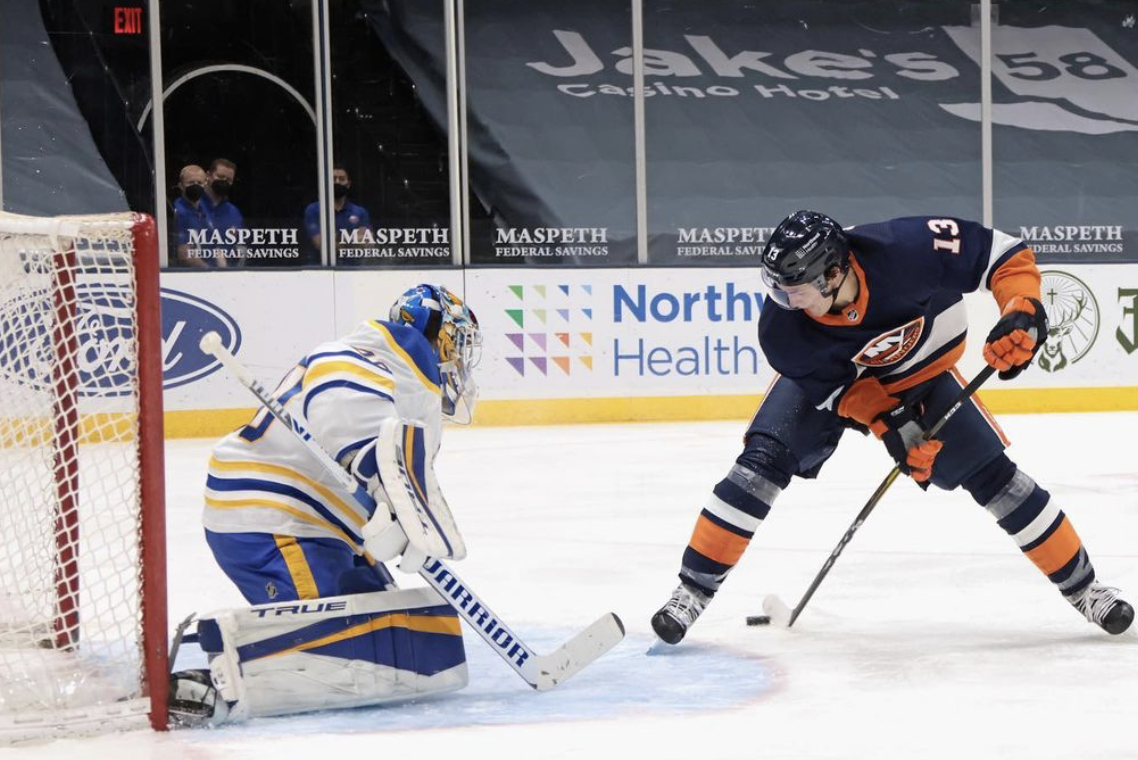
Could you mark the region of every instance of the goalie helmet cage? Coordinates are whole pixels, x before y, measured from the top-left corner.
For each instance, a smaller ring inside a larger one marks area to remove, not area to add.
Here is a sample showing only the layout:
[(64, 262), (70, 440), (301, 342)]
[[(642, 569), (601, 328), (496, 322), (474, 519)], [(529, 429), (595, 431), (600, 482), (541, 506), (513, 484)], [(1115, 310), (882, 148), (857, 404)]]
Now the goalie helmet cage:
[(69, 736), (150, 725), (163, 731), (167, 718), (167, 648), (159, 257), (154, 219), (137, 213), (41, 218), (0, 213), (0, 541), (0, 744), (54, 736)]

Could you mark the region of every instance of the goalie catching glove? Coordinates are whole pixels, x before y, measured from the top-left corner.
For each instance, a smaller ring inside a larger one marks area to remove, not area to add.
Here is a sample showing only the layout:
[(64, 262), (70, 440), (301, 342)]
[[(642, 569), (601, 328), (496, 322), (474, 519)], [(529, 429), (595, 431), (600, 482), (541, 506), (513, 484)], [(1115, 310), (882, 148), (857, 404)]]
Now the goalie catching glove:
[(432, 447), (425, 439), (425, 428), (410, 423), (388, 419), (381, 424), (380, 434), (374, 442), (360, 450), (351, 464), (351, 472), (377, 503), (375, 513), (362, 529), (365, 550), (377, 561), (384, 562), (403, 555), (398, 567), (404, 572), (415, 573), (421, 569), (428, 556), (443, 559), (464, 559), (466, 552), (465, 544), (434, 476)]
[(838, 413), (867, 427), (881, 440), (901, 471), (923, 485), (931, 478), (933, 464), (943, 445), (941, 441), (934, 439), (925, 439), (926, 428), (922, 423), (914, 402), (907, 403), (889, 394), (876, 377), (865, 377), (855, 382), (845, 394), (838, 408)]
[(1000, 318), (987, 337), (983, 352), (984, 359), (991, 366), (1000, 371), (998, 376), (1003, 380), (1008, 380), (1017, 376), (1028, 366), (1047, 338), (1048, 322), (1045, 310), (1041, 302), (1035, 298), (1017, 295), (1007, 303)]

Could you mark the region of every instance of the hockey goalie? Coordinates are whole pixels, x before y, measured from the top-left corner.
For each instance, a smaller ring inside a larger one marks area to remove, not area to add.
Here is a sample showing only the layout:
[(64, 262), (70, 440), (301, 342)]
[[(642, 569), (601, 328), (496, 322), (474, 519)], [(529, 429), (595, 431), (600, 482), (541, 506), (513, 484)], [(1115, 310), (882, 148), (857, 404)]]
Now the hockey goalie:
[(203, 615), (197, 622), (197, 640), (210, 659), (208, 670), (178, 672), (171, 676), (171, 717), (176, 724), (201, 725), (322, 709), (371, 705), (460, 689), (468, 683), (458, 615), (432, 588), (400, 589), (384, 563), (398, 559), (399, 571), (418, 573), (427, 556), (461, 560), (467, 551), (433, 473), (443, 420), (470, 423), (478, 392), (471, 373), (479, 358), (481, 337), (475, 314), (454, 294), (442, 286), (420, 285), (399, 296), (386, 321), (368, 320), (342, 339), (318, 346), (284, 377), (273, 395), (293, 416), (305, 420), (308, 432), (355, 478), (355, 494), (333, 480), (292, 431), (265, 409), (214, 447), (209, 465), (203, 520), (207, 542), (218, 564), (253, 607)]

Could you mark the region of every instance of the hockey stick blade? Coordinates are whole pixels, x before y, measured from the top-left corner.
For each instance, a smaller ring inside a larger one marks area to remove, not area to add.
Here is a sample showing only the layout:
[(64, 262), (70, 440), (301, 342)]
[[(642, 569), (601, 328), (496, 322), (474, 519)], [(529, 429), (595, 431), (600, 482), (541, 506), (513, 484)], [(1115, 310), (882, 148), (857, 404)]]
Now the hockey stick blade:
[(792, 614), (791, 610), (781, 599), (774, 595), (767, 595), (763, 601), (763, 610), (770, 618), (772, 626), (789, 627)]
[(623, 639), (625, 631), (622, 621), (613, 613), (607, 613), (549, 655), (533, 657), (523, 667), (522, 676), (538, 691), (547, 691), (564, 682), (610, 650)]
[(428, 558), (419, 575), (436, 590), (475, 631), (525, 682), (538, 691), (547, 691), (557, 686), (585, 667), (621, 641), (624, 635), (624, 626), (614, 613), (607, 614), (582, 631), (549, 655), (540, 655), (527, 646), (479, 596), (456, 575), (446, 563), (436, 558)]

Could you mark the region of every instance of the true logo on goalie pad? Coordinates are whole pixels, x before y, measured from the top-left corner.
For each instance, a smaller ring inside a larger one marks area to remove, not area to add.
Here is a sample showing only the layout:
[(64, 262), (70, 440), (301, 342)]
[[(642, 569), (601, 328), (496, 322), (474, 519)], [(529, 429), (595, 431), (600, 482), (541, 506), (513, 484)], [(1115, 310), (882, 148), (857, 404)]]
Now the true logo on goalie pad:
[(347, 602), (342, 600), (333, 602), (304, 603), (285, 605), (269, 608), (255, 608), (251, 611), (259, 618), (272, 617), (278, 617), (284, 615), (297, 615), (341, 611), (347, 609)]

